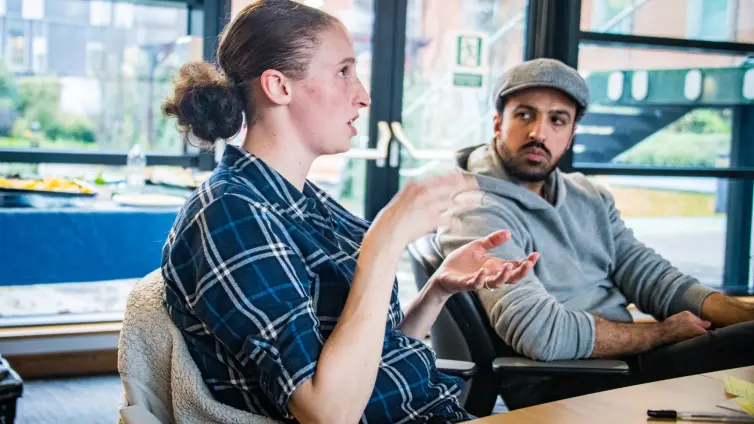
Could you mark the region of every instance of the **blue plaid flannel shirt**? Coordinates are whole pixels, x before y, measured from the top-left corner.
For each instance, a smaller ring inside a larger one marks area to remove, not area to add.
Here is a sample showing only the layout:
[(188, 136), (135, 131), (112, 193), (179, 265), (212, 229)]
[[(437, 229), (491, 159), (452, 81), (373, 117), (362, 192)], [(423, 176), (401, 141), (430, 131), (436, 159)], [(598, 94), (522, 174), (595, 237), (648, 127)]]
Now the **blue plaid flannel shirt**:
[[(287, 403), (295, 389), (314, 374), (322, 347), (332, 332), (345, 303), (354, 273), (361, 241), (369, 224), (351, 214), (308, 181), (302, 193), (259, 159), (234, 146), (227, 146), (222, 160), (213, 174), (190, 198), (177, 218), (163, 251), (162, 273), (166, 282), (166, 303), (170, 316), (185, 337), (190, 352), (211, 392), (217, 400), (239, 409), (280, 419), (292, 419)], [(376, 384), (362, 418), (361, 423), (456, 422), (471, 419), (458, 403), (462, 382), (436, 370), (434, 353), (420, 341), (408, 337), (396, 329), (403, 318), (396, 283), (393, 289)]]

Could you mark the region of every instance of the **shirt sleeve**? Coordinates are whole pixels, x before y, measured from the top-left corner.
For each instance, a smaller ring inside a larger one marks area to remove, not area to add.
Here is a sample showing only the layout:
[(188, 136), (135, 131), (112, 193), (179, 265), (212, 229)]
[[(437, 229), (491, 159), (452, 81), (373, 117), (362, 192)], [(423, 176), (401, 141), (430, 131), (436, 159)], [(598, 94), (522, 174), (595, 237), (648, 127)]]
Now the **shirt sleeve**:
[[(258, 377), (262, 390), (285, 418), (292, 418), (287, 405), (292, 394), (302, 383), (313, 376), (324, 341), (321, 335), (311, 292), (311, 280), (307, 270), (305, 257), (290, 237), (297, 229), (275, 214), (234, 195), (224, 195), (212, 201), (195, 216), (192, 224), (175, 240), (171, 258), (182, 258), (185, 263), (168, 262), (164, 269), (176, 285), (184, 304), (225, 348), (223, 353), (234, 357), (234, 363), (241, 366), (245, 379)], [(183, 277), (175, 282), (179, 274)]]
[(682, 311), (689, 311), (699, 316), (701, 315), (701, 307), (706, 297), (715, 291), (702, 285), (694, 278), (681, 272), (655, 251), (636, 239), (632, 230), (627, 227), (622, 219), (612, 196), (606, 188), (598, 187), (609, 214), (610, 230), (614, 240), (616, 269), (612, 277), (616, 284), (629, 301), (635, 303), (640, 310), (649, 314), (661, 321), (672, 315)]

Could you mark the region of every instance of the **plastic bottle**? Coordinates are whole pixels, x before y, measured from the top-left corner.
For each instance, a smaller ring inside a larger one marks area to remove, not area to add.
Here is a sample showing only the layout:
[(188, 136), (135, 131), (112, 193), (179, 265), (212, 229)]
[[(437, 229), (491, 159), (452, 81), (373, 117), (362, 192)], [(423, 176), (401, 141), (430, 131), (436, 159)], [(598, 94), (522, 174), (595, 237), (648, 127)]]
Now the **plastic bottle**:
[(126, 169), (127, 177), (126, 181), (129, 191), (141, 191), (145, 185), (146, 160), (146, 156), (139, 143), (135, 143), (129, 151), (127, 157), (127, 165)]

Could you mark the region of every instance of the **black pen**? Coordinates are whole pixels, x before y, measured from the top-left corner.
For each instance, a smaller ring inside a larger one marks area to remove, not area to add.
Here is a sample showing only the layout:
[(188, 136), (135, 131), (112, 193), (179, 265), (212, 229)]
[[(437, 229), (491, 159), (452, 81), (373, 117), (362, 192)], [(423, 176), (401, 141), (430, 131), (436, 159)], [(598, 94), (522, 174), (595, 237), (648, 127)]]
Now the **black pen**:
[(721, 413), (707, 412), (684, 412), (672, 410), (648, 410), (647, 415), (652, 418), (658, 418), (691, 421), (702, 421), (725, 422), (754, 423), (754, 417), (742, 414)]

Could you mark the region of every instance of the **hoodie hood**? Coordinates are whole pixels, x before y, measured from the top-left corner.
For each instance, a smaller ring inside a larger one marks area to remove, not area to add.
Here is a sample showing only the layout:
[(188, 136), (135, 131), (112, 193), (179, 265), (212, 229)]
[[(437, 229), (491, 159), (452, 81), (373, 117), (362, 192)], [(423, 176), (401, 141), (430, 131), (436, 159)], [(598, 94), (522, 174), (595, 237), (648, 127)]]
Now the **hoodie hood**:
[(545, 183), (544, 189), (547, 193), (548, 198), (554, 199), (553, 205), (519, 183), (513, 181), (506, 172), (498, 155), (491, 142), (483, 145), (472, 146), (458, 151), (456, 155), (457, 164), (463, 170), (475, 175), (482, 191), (487, 194), (492, 194), (513, 200), (527, 209), (534, 210), (554, 207), (559, 208), (565, 200), (566, 192), (562, 173), (556, 168), (548, 177)]

